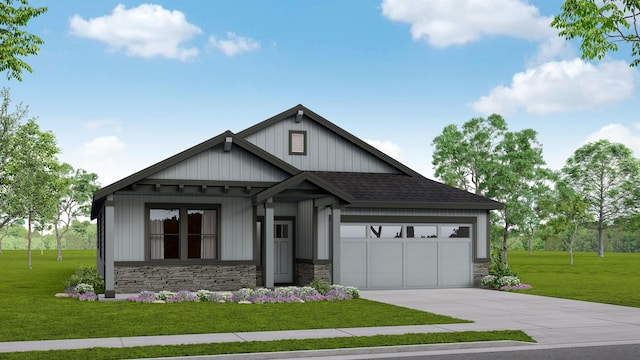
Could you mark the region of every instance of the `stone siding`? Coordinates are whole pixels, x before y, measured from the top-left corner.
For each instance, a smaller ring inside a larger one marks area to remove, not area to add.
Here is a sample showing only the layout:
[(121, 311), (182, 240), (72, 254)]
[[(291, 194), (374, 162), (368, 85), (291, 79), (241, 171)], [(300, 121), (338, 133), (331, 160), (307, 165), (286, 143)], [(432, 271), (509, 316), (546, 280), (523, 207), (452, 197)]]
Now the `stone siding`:
[(490, 263), (488, 262), (476, 262), (474, 264), (473, 279), (474, 287), (480, 287), (480, 282), (483, 277), (489, 274), (489, 267)]
[(317, 279), (322, 280), (330, 284), (332, 283), (332, 268), (331, 264), (318, 264), (300, 263), (296, 263), (296, 272), (297, 276), (296, 283), (297, 286), (303, 286), (308, 285), (312, 280)]
[(172, 291), (179, 291), (184, 290), (195, 291), (202, 289), (217, 291), (229, 291), (236, 290), (244, 286), (256, 287), (256, 265), (193, 265), (159, 266), (152, 265), (138, 266), (115, 266), (115, 292), (120, 293), (137, 293), (144, 290), (153, 291), (167, 290)]

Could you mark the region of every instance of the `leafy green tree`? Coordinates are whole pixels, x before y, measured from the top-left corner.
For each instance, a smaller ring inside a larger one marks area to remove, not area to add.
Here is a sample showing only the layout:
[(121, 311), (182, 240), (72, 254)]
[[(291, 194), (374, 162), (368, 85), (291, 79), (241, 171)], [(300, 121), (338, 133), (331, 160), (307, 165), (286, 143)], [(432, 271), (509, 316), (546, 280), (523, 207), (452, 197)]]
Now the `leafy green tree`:
[(28, 107), (19, 104), (13, 109), (11, 109), (11, 101), (9, 89), (3, 88), (0, 92), (0, 97), (2, 97), (2, 102), (0, 105), (0, 230), (4, 227), (17, 220), (11, 210), (10, 212), (9, 194), (10, 190), (6, 171), (8, 162), (12, 155), (12, 148), (10, 145), (11, 140), (15, 135), (16, 130), (21, 123), (28, 117)]
[[(534, 240), (538, 229), (544, 220), (548, 218), (550, 209), (547, 205), (551, 196), (551, 188), (544, 182), (532, 184), (530, 192), (521, 194), (521, 202), (524, 204), (522, 205), (532, 210), (523, 214), (521, 222), (518, 226), (521, 235), (525, 237), (527, 241), (525, 248), (528, 249), (529, 255), (532, 255), (534, 246)], [(553, 174), (550, 171), (549, 175)]]
[(6, 180), (10, 189), (5, 195), (8, 199), (10, 211), (16, 218), (23, 218), (27, 220), (28, 239), (28, 268), (31, 269), (31, 247), (32, 231), (34, 223), (42, 223), (47, 219), (53, 219), (56, 212), (57, 198), (50, 195), (59, 192), (58, 183), (59, 164), (57, 158), (58, 150), (55, 137), (52, 132), (42, 132), (34, 120), (30, 120), (19, 127), (9, 143), (12, 155), (8, 161), (6, 170), (7, 174)]
[(89, 173), (82, 169), (75, 169), (69, 164), (63, 163), (58, 169), (58, 187), (60, 191), (54, 195), (58, 198), (57, 207), (57, 212), (53, 221), (53, 225), (56, 237), (57, 249), (57, 260), (62, 260), (62, 239), (69, 230), (72, 223), (78, 216), (89, 216), (93, 192), (99, 188), (97, 181), (98, 176), (93, 173)]
[(566, 0), (561, 8), (562, 12), (553, 19), (551, 26), (560, 30), (559, 35), (564, 37), (568, 40), (579, 37), (582, 41), (580, 47), (583, 59), (603, 59), (607, 53), (618, 50), (618, 44), (623, 43), (629, 44), (631, 48), (631, 56), (634, 57), (630, 65), (635, 66), (640, 65), (640, 38), (638, 26), (640, 19), (640, 1), (636, 0)]
[(580, 227), (584, 224), (592, 220), (592, 216), (589, 212), (589, 205), (581, 195), (575, 192), (565, 182), (561, 181), (556, 184), (554, 196), (550, 207), (550, 211), (553, 215), (547, 224), (557, 233), (567, 239), (568, 250), (570, 255), (570, 264), (573, 265), (573, 250), (575, 237)]
[(7, 79), (15, 78), (22, 82), (22, 71), (25, 70), (32, 72), (32, 68), (21, 58), (30, 55), (37, 55), (40, 49), (39, 46), (44, 43), (42, 39), (21, 29), (26, 26), (29, 20), (42, 14), (47, 11), (47, 7), (41, 7), (37, 8), (29, 6), (28, 0), (0, 0), (0, 72), (7, 71)]
[(523, 195), (535, 192), (550, 175), (549, 171), (544, 168), (545, 163), (542, 156), (542, 148), (537, 139), (537, 133), (531, 129), (526, 129), (516, 132), (510, 132), (504, 119), (500, 115), (494, 114), (486, 118), (474, 118), (463, 124), (461, 131), (455, 124), (445, 127), (442, 134), (433, 139), (434, 148), (433, 161), (436, 176), (448, 185), (455, 186), (464, 190), (492, 198), (505, 204), (503, 209), (497, 211), (497, 221), (502, 227), (502, 260), (508, 265), (508, 242), (510, 229), (523, 225), (532, 211)]
[(621, 143), (613, 143), (607, 140), (600, 140), (585, 145), (576, 150), (572, 156), (568, 159), (562, 171), (568, 185), (589, 204), (589, 210), (597, 222), (598, 234), (598, 257), (604, 257), (604, 246), (603, 235), (605, 227), (609, 225), (618, 217), (628, 216), (636, 211), (640, 190), (639, 175), (640, 177), (640, 162), (632, 154), (631, 150)]

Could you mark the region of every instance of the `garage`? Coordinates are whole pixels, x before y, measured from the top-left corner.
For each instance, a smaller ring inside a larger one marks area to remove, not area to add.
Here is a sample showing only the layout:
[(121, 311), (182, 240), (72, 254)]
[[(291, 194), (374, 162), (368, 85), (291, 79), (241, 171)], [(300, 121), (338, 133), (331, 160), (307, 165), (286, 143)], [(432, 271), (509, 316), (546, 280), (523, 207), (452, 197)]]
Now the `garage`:
[(340, 228), (340, 275), (341, 283), (363, 289), (428, 288), (440, 288), (469, 287), (473, 285), (472, 240), (473, 225), (469, 224), (397, 223), (382, 224), (378, 223), (343, 223)]

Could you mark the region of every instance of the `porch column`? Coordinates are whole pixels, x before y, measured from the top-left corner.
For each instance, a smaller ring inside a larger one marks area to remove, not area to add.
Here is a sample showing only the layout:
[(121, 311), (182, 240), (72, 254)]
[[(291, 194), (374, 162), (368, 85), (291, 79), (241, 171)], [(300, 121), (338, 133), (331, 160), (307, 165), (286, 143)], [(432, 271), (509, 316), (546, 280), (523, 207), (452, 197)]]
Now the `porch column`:
[(341, 216), (341, 212), (340, 208), (336, 205), (332, 205), (331, 210), (332, 210), (331, 223), (332, 255), (332, 284), (340, 284), (340, 247), (341, 239), (340, 232)]
[(114, 205), (113, 195), (109, 195), (105, 202), (104, 232), (105, 270), (104, 276), (105, 288), (105, 298), (115, 298), (115, 283), (114, 278), (115, 274), (114, 263), (114, 245), (115, 240), (114, 233), (115, 226), (114, 225)]
[(265, 235), (264, 233), (265, 245), (265, 259), (263, 268), (265, 281), (264, 286), (267, 288), (274, 288), (274, 273), (275, 269), (274, 260), (275, 262), (274, 253), (274, 206), (272, 199), (268, 199), (264, 206), (265, 212), (264, 221)]

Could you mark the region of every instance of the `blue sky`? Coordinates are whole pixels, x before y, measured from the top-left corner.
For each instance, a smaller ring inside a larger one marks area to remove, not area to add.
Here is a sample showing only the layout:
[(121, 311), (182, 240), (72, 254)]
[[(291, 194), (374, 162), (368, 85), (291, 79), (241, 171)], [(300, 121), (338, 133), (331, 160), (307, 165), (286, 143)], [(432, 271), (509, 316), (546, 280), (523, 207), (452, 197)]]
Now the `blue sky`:
[(639, 71), (628, 66), (630, 60), (624, 48), (601, 61), (586, 62), (579, 59), (578, 43), (563, 41), (549, 25), (552, 16), (559, 12), (562, 1), (474, 0), (231, 1), (42, 1), (30, 0), (32, 6), (48, 6), (50, 11), (31, 21), (27, 30), (46, 40), (39, 55), (27, 59), (35, 72), (23, 74), (23, 82), (2, 80), (11, 90), (13, 101), (26, 103), (42, 128), (55, 132), (62, 152), (60, 159), (98, 174), (104, 186), (227, 130), (237, 132), (300, 103), (425, 175), (432, 178), (431, 143), (447, 124), (462, 124), (472, 118), (497, 113), (505, 117), (511, 130), (530, 128), (537, 130), (548, 166), (558, 170), (575, 149), (589, 141), (604, 138), (624, 143), (640, 155)]

